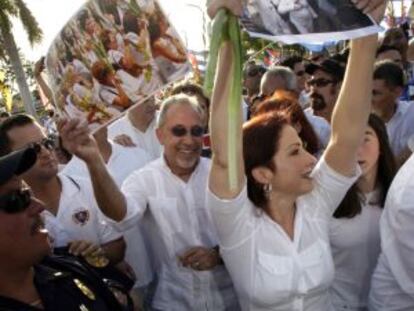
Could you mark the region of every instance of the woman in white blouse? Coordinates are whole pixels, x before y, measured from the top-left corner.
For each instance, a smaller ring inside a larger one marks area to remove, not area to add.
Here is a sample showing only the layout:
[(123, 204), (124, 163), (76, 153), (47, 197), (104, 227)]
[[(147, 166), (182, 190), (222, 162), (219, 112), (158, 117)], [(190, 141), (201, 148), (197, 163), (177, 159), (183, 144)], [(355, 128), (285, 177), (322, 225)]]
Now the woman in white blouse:
[(386, 195), (396, 171), (396, 166), (393, 154), (388, 139), (386, 128), (382, 120), (375, 115), (371, 114), (364, 135), (364, 140), (357, 153), (357, 159), (362, 171), (362, 175), (358, 180), (349, 190), (334, 214), (334, 218), (330, 225), (330, 239), (335, 269), (335, 277), (331, 289), (332, 301), (336, 310), (359, 311), (368, 310), (368, 296), (370, 287), (371, 277), (375, 268), (380, 251), (380, 235), (379, 222)]
[[(218, 72), (212, 99), (211, 119), (212, 148), (213, 154), (207, 199), (219, 236), (222, 257), (231, 276), (243, 310), (334, 310), (330, 300), (329, 289), (334, 277), (334, 270), (329, 241), (329, 223), (335, 210), (348, 189), (355, 181), (359, 174), (356, 154), (366, 127), (370, 109), (373, 67), (375, 55), (377, 36), (373, 35), (365, 38), (353, 40), (346, 74), (333, 116), (331, 141), (320, 161), (316, 165), (316, 159), (305, 150), (295, 130), (282, 115), (267, 114), (254, 118), (242, 127), (241, 113), (238, 118), (239, 126), (236, 134), (237, 174), (237, 187), (229, 187), (228, 169), (227, 130), (228, 111), (226, 99), (229, 92), (229, 82), (232, 78), (231, 69), (233, 59), (230, 44), (225, 44), (220, 53)], [(371, 12), (379, 21), (383, 15), (385, 3), (376, 1), (376, 10)], [(231, 9), (235, 1), (225, 1)], [(369, 1), (367, 5), (375, 6), (374, 1)], [(215, 11), (209, 9), (211, 15)]]

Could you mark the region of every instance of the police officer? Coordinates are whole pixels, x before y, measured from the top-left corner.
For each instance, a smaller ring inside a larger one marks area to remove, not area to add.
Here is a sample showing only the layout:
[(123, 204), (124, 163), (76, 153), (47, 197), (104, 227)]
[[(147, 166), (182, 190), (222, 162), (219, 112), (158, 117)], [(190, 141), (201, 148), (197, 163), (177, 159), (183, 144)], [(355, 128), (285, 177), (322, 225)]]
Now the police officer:
[(83, 311), (92, 310), (129, 310), (115, 298), (122, 298), (125, 302), (129, 299), (121, 290), (117, 290), (115, 294), (107, 283), (73, 257), (50, 257), (51, 249), (48, 235), (40, 215), (44, 207), (43, 203), (32, 196), (30, 191), (18, 176), (32, 166), (36, 160), (36, 152), (32, 149), (23, 149), (0, 158), (0, 310), (58, 310), (62, 311), (71, 310)]

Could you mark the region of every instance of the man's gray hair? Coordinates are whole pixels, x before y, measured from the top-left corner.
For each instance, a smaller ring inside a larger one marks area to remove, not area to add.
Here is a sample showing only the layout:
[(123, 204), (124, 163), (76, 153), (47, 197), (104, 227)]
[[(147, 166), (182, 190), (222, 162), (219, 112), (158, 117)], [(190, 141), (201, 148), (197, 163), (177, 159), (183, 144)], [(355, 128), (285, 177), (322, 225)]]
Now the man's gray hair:
[(162, 127), (165, 123), (167, 114), (171, 106), (182, 105), (186, 105), (190, 107), (199, 115), (201, 120), (203, 119), (203, 110), (198, 104), (196, 100), (193, 96), (189, 96), (184, 94), (176, 94), (178, 95), (174, 95), (167, 98), (162, 102), (160, 111), (158, 119), (157, 126), (158, 128)]
[(296, 91), (297, 89), (297, 82), (295, 73), (289, 68), (284, 66), (272, 66), (265, 74), (265, 76), (272, 78), (280, 77), (284, 82), (285, 80), (286, 90), (292, 91)]

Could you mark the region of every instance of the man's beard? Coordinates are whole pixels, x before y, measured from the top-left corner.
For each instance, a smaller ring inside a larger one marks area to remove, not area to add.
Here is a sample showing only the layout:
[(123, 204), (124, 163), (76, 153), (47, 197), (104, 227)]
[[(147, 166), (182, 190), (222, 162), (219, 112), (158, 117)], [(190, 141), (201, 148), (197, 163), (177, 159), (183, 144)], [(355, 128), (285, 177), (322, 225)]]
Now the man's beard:
[(326, 108), (327, 106), (326, 102), (323, 97), (319, 94), (315, 93), (312, 93), (310, 96), (311, 102), (311, 106), (314, 111), (320, 111)]

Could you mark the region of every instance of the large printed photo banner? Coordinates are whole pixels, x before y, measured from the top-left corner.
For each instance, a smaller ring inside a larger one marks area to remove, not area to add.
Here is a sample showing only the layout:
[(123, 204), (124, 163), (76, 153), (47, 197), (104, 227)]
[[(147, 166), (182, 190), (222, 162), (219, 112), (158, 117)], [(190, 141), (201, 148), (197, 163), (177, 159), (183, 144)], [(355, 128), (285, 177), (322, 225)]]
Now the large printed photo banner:
[(370, 17), (364, 14), (354, 6), (351, 0), (245, 0), (245, 10), (242, 20), (243, 25), (250, 35), (275, 41), (280, 41), (288, 44), (299, 43), (315, 43), (350, 39), (375, 33), (381, 30), (380, 26), (373, 22)]
[(60, 113), (71, 118), (78, 117), (86, 119), (94, 130), (117, 117), (133, 105), (139, 104), (165, 85), (182, 78), (188, 73), (191, 67), (187, 61), (186, 51), (176, 32), (165, 16), (156, 0), (90, 0), (71, 18), (53, 42), (48, 52), (46, 63), (57, 108)]

